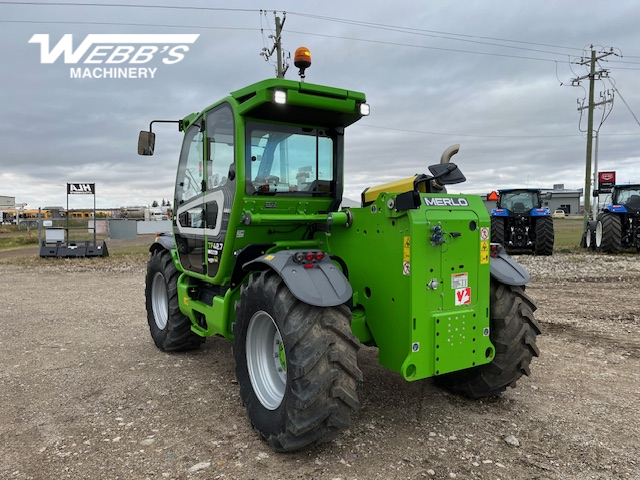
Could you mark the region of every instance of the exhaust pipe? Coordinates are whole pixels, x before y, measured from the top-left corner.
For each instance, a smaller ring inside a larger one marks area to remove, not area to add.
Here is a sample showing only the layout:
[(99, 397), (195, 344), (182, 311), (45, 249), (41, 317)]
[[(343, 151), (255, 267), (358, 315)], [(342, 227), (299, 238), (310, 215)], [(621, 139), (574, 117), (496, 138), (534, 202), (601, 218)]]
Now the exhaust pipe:
[(440, 161), (441, 164), (449, 163), (450, 162), (453, 155), (457, 154), (460, 148), (460, 144), (454, 144), (447, 148), (442, 154)]

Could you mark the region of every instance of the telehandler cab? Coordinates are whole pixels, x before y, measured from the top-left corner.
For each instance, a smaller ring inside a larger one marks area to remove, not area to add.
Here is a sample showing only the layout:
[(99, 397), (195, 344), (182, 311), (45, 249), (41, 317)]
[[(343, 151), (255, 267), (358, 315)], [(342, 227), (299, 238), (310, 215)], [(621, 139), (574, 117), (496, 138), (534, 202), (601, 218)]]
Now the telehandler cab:
[[(446, 194), (445, 185), (464, 181), (464, 176), (450, 159), (457, 147), (445, 152), (441, 163), (429, 167), (429, 173), (365, 190), (361, 207), (342, 209), (344, 130), (369, 112), (364, 93), (278, 78), (265, 80), (235, 91), (215, 104), (175, 122), (185, 134), (176, 179), (172, 235), (163, 235), (151, 246), (146, 279), (146, 307), (151, 335), (158, 348), (167, 352), (198, 348), (207, 336), (220, 335), (232, 341), (240, 393), (253, 428), (277, 451), (293, 451), (327, 441), (349, 426), (350, 414), (359, 408), (358, 385), (363, 380), (356, 356), (361, 344), (378, 347), (380, 363), (411, 381), (433, 377), (439, 385), (473, 398), (498, 395), (529, 371), (540, 329), (533, 316), (534, 303), (523, 291), (530, 275), (497, 245), (490, 244), (490, 217), (479, 196)], [(155, 134), (150, 130), (139, 135), (138, 153), (151, 156), (155, 149)]]

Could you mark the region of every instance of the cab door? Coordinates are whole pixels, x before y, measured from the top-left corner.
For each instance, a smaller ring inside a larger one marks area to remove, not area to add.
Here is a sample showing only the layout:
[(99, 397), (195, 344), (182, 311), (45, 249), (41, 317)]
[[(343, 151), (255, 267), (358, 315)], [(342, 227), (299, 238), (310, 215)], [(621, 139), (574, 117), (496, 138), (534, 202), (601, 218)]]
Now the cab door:
[(176, 210), (174, 221), (174, 235), (179, 258), (182, 266), (185, 270), (202, 274), (206, 274), (205, 251), (204, 178), (204, 136), (202, 130), (202, 119), (199, 119), (190, 126), (186, 132), (182, 148), (177, 175), (174, 203)]
[(206, 113), (205, 120), (206, 140), (205, 144), (206, 154), (206, 191), (204, 199), (204, 204), (206, 223), (207, 250), (206, 255), (207, 273), (208, 277), (215, 277), (219, 270), (228, 227), (236, 186), (235, 174), (236, 170), (235, 157), (235, 125), (233, 112), (229, 104), (224, 103)]

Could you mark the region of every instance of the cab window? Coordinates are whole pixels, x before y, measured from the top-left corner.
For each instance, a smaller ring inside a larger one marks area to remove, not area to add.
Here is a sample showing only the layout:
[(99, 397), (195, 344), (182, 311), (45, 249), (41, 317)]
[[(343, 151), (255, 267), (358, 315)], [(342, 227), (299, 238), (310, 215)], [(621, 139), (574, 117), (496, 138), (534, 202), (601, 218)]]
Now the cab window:
[(283, 125), (249, 122), (247, 126), (247, 139), (250, 153), (247, 168), (247, 194), (330, 196), (335, 188), (335, 176), (334, 169), (336, 145), (335, 134), (323, 129), (296, 127)]

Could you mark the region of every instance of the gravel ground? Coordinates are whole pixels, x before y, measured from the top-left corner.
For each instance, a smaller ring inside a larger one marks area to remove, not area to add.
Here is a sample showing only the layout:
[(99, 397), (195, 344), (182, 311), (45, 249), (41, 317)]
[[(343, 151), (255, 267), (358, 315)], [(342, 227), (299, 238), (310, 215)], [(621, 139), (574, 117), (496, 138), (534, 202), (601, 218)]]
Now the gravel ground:
[(360, 392), (362, 408), (353, 418), (352, 427), (331, 443), (295, 454), (275, 454), (252, 431), (240, 402), (229, 341), (211, 337), (199, 351), (183, 354), (164, 354), (156, 349), (149, 335), (144, 306), (145, 259), (141, 256), (62, 260), (14, 257), (0, 260), (0, 299), (3, 332), (0, 338), (0, 479), (157, 479), (389, 479), (640, 479), (640, 255), (607, 256), (580, 252), (543, 257), (518, 256), (533, 275), (527, 291), (539, 305), (536, 315), (545, 332), (537, 339), (542, 355), (532, 363), (532, 375), (498, 398), (475, 402), (439, 390), (430, 381), (404, 382), (398, 374), (378, 366), (375, 348), (362, 348), (358, 359), (366, 380)]

